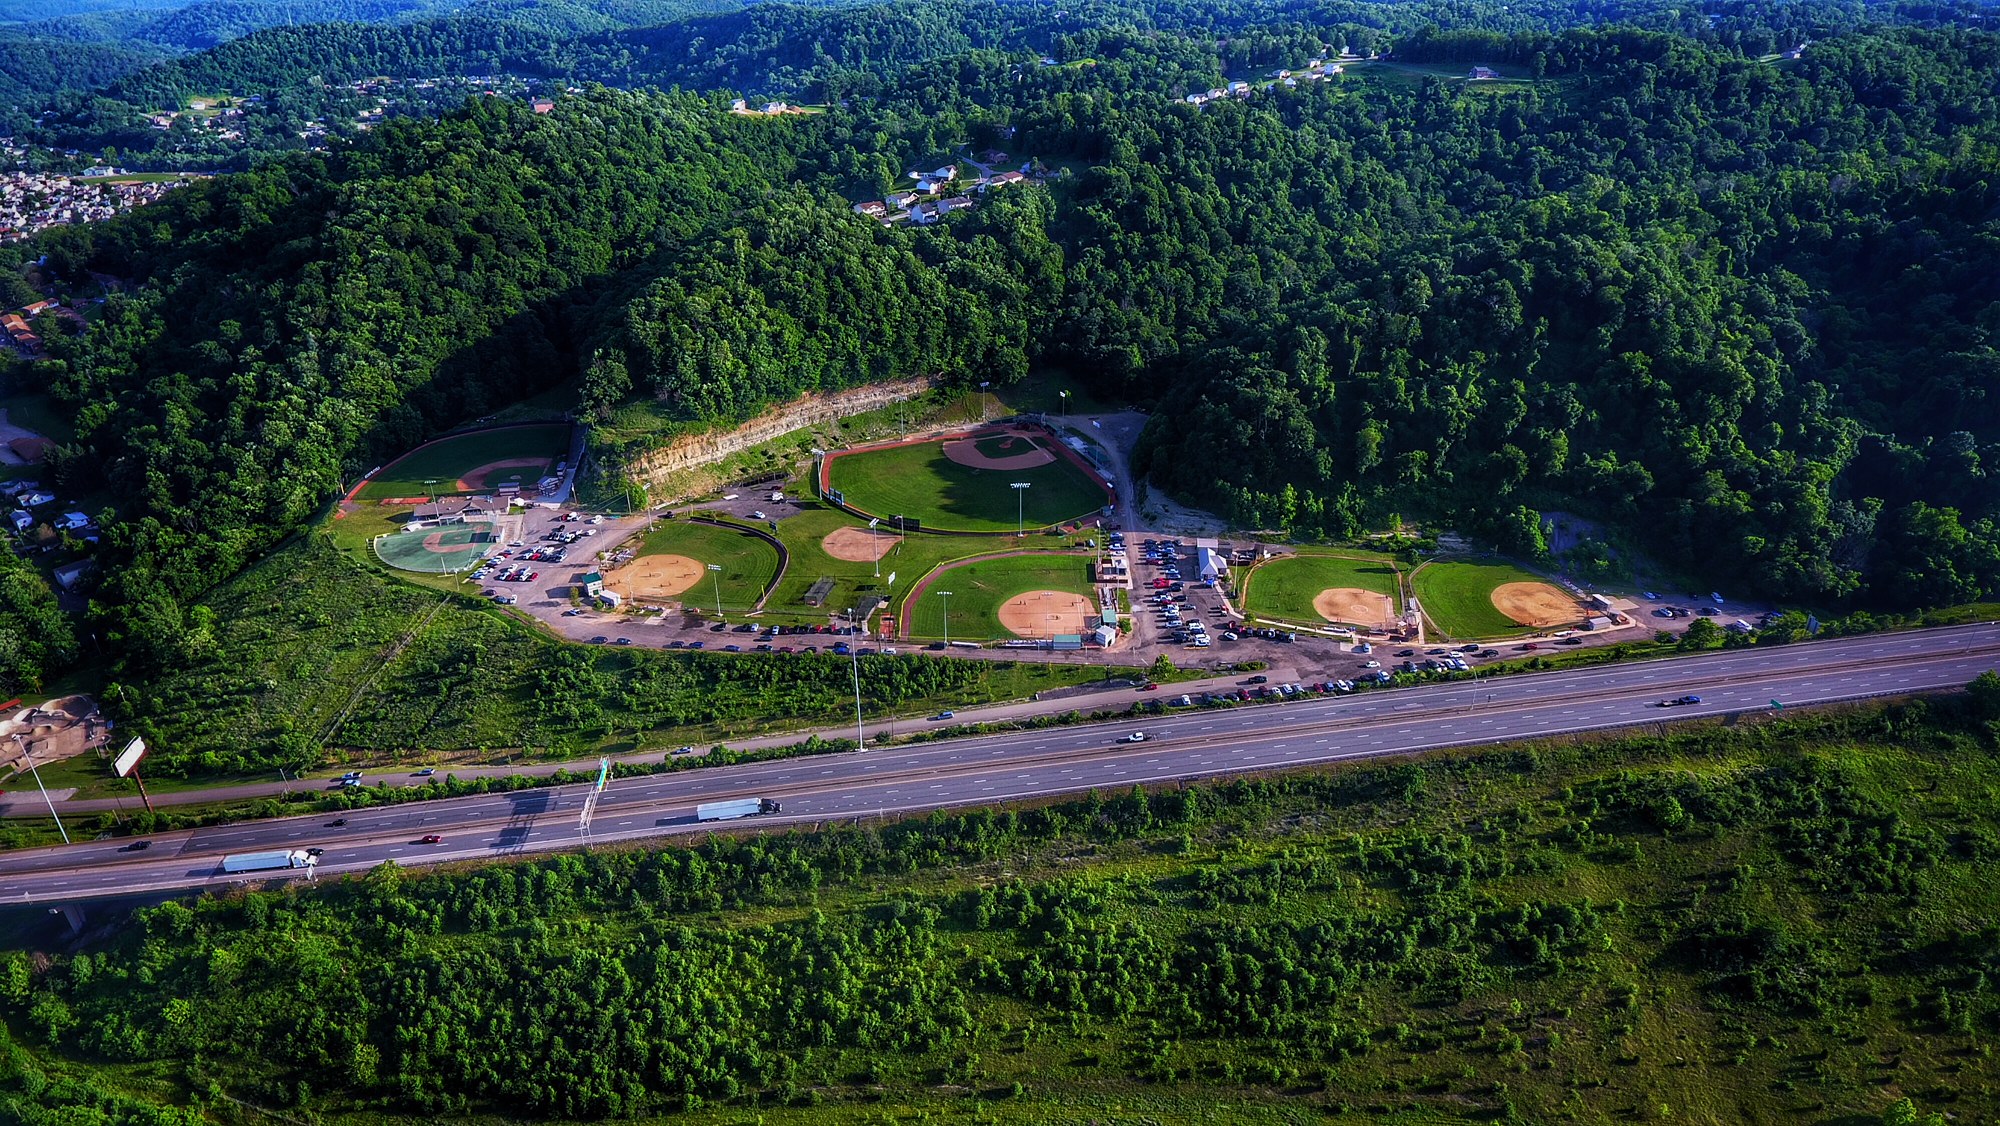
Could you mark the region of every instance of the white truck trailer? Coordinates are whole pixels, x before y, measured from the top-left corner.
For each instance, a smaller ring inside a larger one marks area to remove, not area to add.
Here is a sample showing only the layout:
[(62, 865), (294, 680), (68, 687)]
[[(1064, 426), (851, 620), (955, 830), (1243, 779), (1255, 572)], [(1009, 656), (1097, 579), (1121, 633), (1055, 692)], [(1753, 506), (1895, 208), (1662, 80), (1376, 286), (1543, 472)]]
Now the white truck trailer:
[(697, 821), (733, 820), (763, 814), (774, 814), (782, 811), (781, 802), (768, 798), (748, 798), (700, 804), (696, 808)]
[(303, 849), (290, 850), (277, 850), (229, 855), (223, 858), (221, 867), (224, 873), (238, 873), (268, 870), (310, 868), (317, 864), (318, 857)]

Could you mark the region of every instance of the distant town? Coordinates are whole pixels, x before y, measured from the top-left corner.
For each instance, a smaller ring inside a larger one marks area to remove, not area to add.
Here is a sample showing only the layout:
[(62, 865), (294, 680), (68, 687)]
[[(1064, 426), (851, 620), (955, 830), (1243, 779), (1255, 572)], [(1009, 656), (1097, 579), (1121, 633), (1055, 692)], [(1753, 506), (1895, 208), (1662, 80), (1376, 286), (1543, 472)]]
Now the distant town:
[[(37, 171), (0, 171), (0, 242), (17, 242), (49, 227), (100, 220), (158, 199), (167, 193), (201, 177), (193, 172), (166, 178), (136, 176), (116, 167), (93, 168), (79, 175)], [(18, 167), (27, 154), (21, 149), (9, 148), (6, 153)]]

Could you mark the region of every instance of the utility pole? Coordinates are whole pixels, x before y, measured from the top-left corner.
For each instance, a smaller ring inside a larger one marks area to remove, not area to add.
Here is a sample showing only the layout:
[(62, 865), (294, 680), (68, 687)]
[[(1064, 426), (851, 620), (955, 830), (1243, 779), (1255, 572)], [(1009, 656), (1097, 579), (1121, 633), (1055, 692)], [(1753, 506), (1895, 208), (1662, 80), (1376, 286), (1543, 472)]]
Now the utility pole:
[(721, 621), (723, 614), (719, 588), (719, 574), (723, 568), (719, 565), (713, 564), (707, 564), (707, 568), (711, 575), (715, 593), (717, 621)]
[(949, 648), (949, 598), (953, 592), (949, 591), (939, 591), (938, 593), (943, 600), (943, 635), (945, 644)]
[(1031, 487), (1031, 483), (1025, 482), (1013, 482), (1010, 487), (1017, 492), (1017, 539), (1024, 536), (1024, 501), (1025, 491)]

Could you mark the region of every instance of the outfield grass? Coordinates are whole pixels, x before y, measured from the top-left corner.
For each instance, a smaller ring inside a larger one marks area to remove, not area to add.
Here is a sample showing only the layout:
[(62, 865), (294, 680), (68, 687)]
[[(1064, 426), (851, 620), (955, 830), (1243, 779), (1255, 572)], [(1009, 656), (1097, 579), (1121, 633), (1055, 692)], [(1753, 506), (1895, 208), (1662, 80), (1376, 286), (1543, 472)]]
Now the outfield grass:
[(710, 574), (679, 597), (689, 606), (714, 610), (718, 592), (725, 612), (750, 610), (778, 570), (779, 554), (770, 544), (752, 533), (681, 520), (659, 522), (639, 540), (636, 552), (638, 557), (667, 554), (680, 555), (723, 567), (722, 572)]
[[(496, 461), (518, 458), (546, 458), (551, 466), (567, 454), (571, 431), (568, 423), (549, 423), (472, 433), (441, 440), (421, 448), (383, 467), (358, 493), (356, 499), (362, 501), (425, 496), (433, 487), (438, 496), (459, 495), (458, 479), (467, 472)], [(532, 485), (539, 474), (529, 467), (521, 470), (523, 485)], [(435, 486), (426, 486), (426, 480), (436, 480)]]
[[(1089, 555), (1028, 554), (987, 559), (953, 567), (938, 573), (912, 607), (906, 599), (899, 607), (904, 637), (940, 638), (945, 635), (945, 603), (949, 604), (951, 638), (965, 640), (1009, 639), (1019, 636), (1001, 626), (997, 611), (1009, 598), (1035, 590), (1071, 591), (1094, 601)], [(948, 600), (937, 594), (941, 589), (954, 592)]]
[[(864, 523), (838, 510), (807, 501), (807, 510), (778, 521), (777, 535), (791, 553), (791, 565), (766, 607), (765, 619), (785, 623), (823, 623), (828, 613), (851, 608), (863, 594), (892, 594), (909, 589), (911, 583), (942, 561), (971, 557), (1012, 546), (1004, 541), (925, 535), (909, 536), (885, 553), (878, 569), (874, 563), (834, 559), (821, 546), (826, 535), (841, 527), (865, 527)], [(836, 580), (822, 608), (808, 607), (801, 599), (816, 581), (824, 577)], [(892, 575), (897, 579), (893, 588), (887, 584)]]
[(1451, 638), (1473, 638), (1514, 636), (1537, 632), (1504, 615), (1492, 602), (1491, 593), (1501, 585), (1514, 582), (1547, 582), (1547, 578), (1506, 562), (1432, 562), (1414, 572), (1411, 580), (1417, 599), (1435, 628)]
[[(1017, 505), (1026, 528), (1032, 530), (1094, 514), (1107, 502), (1102, 487), (1065, 458), (1030, 469), (978, 469), (957, 464), (944, 455), (941, 443), (931, 442), (844, 455), (832, 460), (831, 482), (854, 507), (884, 517), (902, 515), (920, 519), (926, 528), (981, 532), (1012, 531), (1017, 527)], [(1025, 497), (1017, 499), (1012, 482), (1029, 482)]]
[(1242, 605), (1249, 614), (1290, 622), (1313, 623), (1323, 620), (1314, 605), (1315, 597), (1328, 588), (1352, 587), (1389, 595), (1397, 612), (1401, 607), (1396, 567), (1391, 557), (1378, 555), (1352, 556), (1301, 552), (1257, 564), (1242, 580)]

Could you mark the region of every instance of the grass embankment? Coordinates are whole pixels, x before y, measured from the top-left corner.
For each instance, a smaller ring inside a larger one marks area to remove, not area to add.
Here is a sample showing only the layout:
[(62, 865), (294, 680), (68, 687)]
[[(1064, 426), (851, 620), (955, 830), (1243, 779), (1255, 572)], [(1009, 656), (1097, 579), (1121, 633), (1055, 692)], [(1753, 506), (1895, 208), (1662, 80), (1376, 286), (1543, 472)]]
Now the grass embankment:
[(1396, 564), (1391, 556), (1359, 553), (1325, 553), (1300, 548), (1296, 553), (1258, 563), (1242, 579), (1242, 603), (1248, 614), (1293, 623), (1317, 624), (1325, 620), (1315, 607), (1315, 600), (1325, 589), (1354, 588), (1390, 596), (1393, 612), (1401, 612), (1400, 585)]
[[(849, 505), (884, 518), (900, 515), (921, 520), (924, 527), (967, 532), (1013, 531), (1022, 526), (1031, 531), (1094, 514), (1106, 503), (1103, 489), (1065, 457), (1029, 469), (972, 468), (952, 461), (944, 455), (941, 443), (921, 443), (843, 455), (832, 460), (830, 485), (842, 491)], [(1011, 484), (1023, 481), (1030, 486), (1019, 499)]]
[(1548, 583), (1547, 578), (1510, 563), (1441, 561), (1425, 564), (1412, 573), (1411, 582), (1417, 600), (1434, 626), (1448, 638), (1491, 638), (1521, 636), (1536, 632), (1507, 617), (1493, 604), (1492, 591), (1505, 584), (1516, 582)]
[[(295, 769), (336, 761), (505, 762), (716, 742), (852, 718), (853, 696), (847, 662), (828, 657), (670, 653), (631, 647), (576, 646), (558, 642), (482, 600), (390, 579), (375, 566), (349, 559), (321, 532), (284, 546), (211, 594), (204, 604), (213, 615), (184, 667), (141, 688), (127, 686), (132, 730), (154, 745), (149, 778), (184, 773), (224, 775), (285, 765)], [(982, 661), (951, 661), (904, 655), (862, 660), (862, 690), (867, 711), (879, 715), (1017, 697), (1102, 675), (1100, 670)]]
[(1865, 1123), (1904, 1095), (1970, 1123), (1999, 1113), (1991, 859), (2000, 852), (2000, 801), (1988, 785), (2000, 699), (1979, 713), (1955, 703), (1862, 709), (1676, 735), (1431, 756), (1422, 760), (755, 840), (536, 860), (470, 872), (375, 876), (154, 910), (74, 947), (43, 914), (0, 929), (0, 1011), (31, 1054), (10, 1055), (0, 1089), (20, 1105), (238, 1097), (274, 1113), (326, 1122), (440, 1122), (482, 1113), (657, 1122), (857, 1123), (962, 1116), (988, 1121), (1363, 1122), (1623, 1121)]

